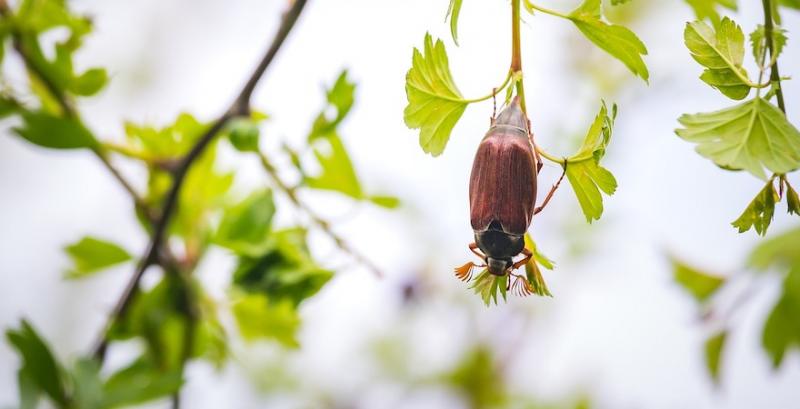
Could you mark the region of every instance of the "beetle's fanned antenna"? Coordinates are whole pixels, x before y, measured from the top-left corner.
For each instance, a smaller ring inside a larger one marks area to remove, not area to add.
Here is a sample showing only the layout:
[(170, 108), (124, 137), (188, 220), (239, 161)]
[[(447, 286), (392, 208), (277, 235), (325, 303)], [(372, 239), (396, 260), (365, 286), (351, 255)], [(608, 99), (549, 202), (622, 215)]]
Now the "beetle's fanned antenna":
[(472, 271), (475, 265), (472, 261), (454, 269), (456, 277), (462, 281), (467, 282), (472, 278)]
[(518, 296), (525, 297), (531, 295), (533, 291), (526, 277), (519, 275), (511, 274), (514, 278), (514, 282), (512, 285), (512, 292)]

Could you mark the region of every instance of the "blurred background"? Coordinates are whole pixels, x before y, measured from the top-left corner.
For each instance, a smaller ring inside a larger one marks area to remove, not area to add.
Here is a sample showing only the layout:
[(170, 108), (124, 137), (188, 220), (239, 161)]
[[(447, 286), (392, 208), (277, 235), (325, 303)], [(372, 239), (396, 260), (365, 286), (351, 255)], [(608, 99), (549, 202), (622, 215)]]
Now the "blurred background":
[[(458, 48), (450, 41), (446, 1), (311, 1), (254, 96), (254, 106), (272, 116), (262, 129), (264, 143), (302, 141), (324, 99), (323, 89), (346, 67), (357, 84), (355, 107), (340, 131), (367, 190), (399, 196), (403, 206), (392, 211), (346, 201), (333, 194), (307, 193), (309, 205), (335, 222), (335, 229), (386, 273), (382, 280), (339, 255), (323, 235), (311, 233), (312, 254), (337, 273), (319, 294), (301, 305), (300, 349), (286, 349), (273, 342), (231, 341), (232, 360), (220, 370), (200, 361), (189, 365), (183, 405), (192, 408), (236, 407), (447, 408), (485, 407), (500, 402), (567, 407), (584, 404), (604, 408), (793, 408), (800, 398), (800, 364), (795, 353), (775, 372), (760, 345), (760, 329), (781, 285), (778, 277), (760, 282), (761, 289), (739, 314), (724, 356), (722, 381), (716, 388), (707, 375), (701, 350), (706, 333), (693, 301), (673, 282), (669, 254), (724, 275), (738, 272), (758, 237), (752, 232), (740, 235), (730, 225), (763, 184), (751, 176), (719, 170), (673, 134), (680, 114), (720, 109), (733, 104), (697, 79), (702, 71), (683, 45), (684, 22), (695, 18), (683, 1), (634, 1), (610, 13), (613, 21), (624, 21), (648, 46), (649, 84), (633, 77), (624, 66), (586, 41), (569, 23), (545, 15), (525, 16), (523, 54), (529, 111), (537, 142), (551, 152), (566, 155), (577, 146), (597, 111), (601, 98), (620, 105), (616, 127), (605, 163), (619, 181), (617, 193), (606, 200), (602, 220), (587, 225), (569, 185), (564, 184), (546, 210), (534, 219), (532, 231), (541, 251), (557, 262), (556, 270), (544, 272), (553, 298), (516, 298), (489, 308), (452, 274), (452, 268), (471, 260), (467, 187), (473, 156), (492, 114), (491, 100), (468, 108), (442, 156), (434, 159), (419, 149), (417, 132), (403, 125), (404, 80), (413, 47), (420, 47), (426, 31), (446, 41), (454, 78), (466, 97), (484, 95), (503, 80), (510, 56), (507, 1), (465, 1), (460, 20)], [(57, 355), (66, 359), (86, 352), (132, 270), (128, 265), (79, 282), (61, 279), (69, 261), (61, 248), (86, 234), (100, 234), (141, 255), (148, 239), (132, 216), (130, 200), (89, 151), (52, 152), (4, 135), (0, 140), (0, 322), (4, 329), (27, 317), (51, 343)], [(184, 110), (210, 121), (232, 100), (275, 32), (286, 1), (142, 0), (134, 2), (74, 0), (71, 7), (92, 17), (95, 29), (75, 61), (81, 67), (104, 65), (112, 79), (101, 95), (82, 104), (86, 120), (103, 138), (121, 139), (123, 120), (164, 125)], [(211, 295), (223, 301), (234, 260), (219, 249), (205, 257), (197, 273)], [(220, 147), (224, 164), (237, 172), (235, 188), (246, 189), (267, 183), (257, 163)], [(0, 407), (15, 405), (17, 357), (6, 343), (0, 344)], [(741, 1), (737, 21), (748, 32), (762, 19), (760, 2)], [(800, 49), (791, 38), (780, 63), (783, 75), (800, 75)], [(783, 83), (790, 121), (800, 117), (800, 85), (794, 80)], [(782, 209), (776, 212), (769, 237), (796, 225)], [(546, 164), (539, 183), (546, 186), (557, 179), (560, 168)], [(800, 13), (785, 11), (783, 27), (800, 28)], [(143, 185), (145, 173), (133, 166), (122, 167)], [(289, 224), (299, 216), (279, 211), (277, 224)], [(541, 2), (567, 11), (579, 2)], [(124, 345), (110, 354), (110, 362), (124, 360)]]

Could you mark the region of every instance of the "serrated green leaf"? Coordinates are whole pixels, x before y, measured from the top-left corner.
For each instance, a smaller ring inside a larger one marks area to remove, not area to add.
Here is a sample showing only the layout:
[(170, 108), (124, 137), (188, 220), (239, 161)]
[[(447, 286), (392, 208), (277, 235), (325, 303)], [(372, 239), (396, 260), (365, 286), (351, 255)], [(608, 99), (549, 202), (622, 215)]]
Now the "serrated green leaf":
[[(764, 26), (759, 24), (755, 30), (750, 35), (750, 39), (753, 55), (756, 62), (759, 66), (770, 61), (766, 60), (767, 46), (765, 39), (765, 30)], [(770, 59), (776, 60), (781, 53), (788, 40), (786, 36), (786, 30), (782, 29), (778, 27), (774, 27), (772, 32), (773, 42), (773, 54)]]
[(775, 203), (778, 199), (778, 195), (771, 180), (767, 184), (756, 196), (740, 216), (731, 224), (738, 229), (740, 234), (754, 227), (756, 231), (759, 235), (765, 235), (774, 214)]
[(719, 6), (732, 10), (736, 10), (737, 8), (736, 0), (685, 0), (693, 10), (695, 15), (698, 20), (702, 20), (708, 18), (715, 26), (719, 24), (721, 17), (718, 11)]
[(531, 251), (533, 255), (530, 261), (525, 265), (526, 277), (533, 293), (540, 296), (544, 296), (553, 297), (547, 286), (541, 271), (540, 266), (550, 270), (554, 269), (554, 262), (548, 258), (538, 250), (538, 247), (530, 235), (526, 233), (524, 237), (525, 244), (525, 248)]
[(96, 147), (98, 143), (91, 133), (80, 123), (74, 119), (58, 117), (44, 112), (22, 112), (23, 125), (19, 127), (13, 128), (14, 132), (29, 142), (42, 147), (58, 149), (66, 149), (91, 148)]
[(740, 27), (726, 16), (720, 23), (716, 31), (706, 23), (702, 21), (687, 23), (684, 33), (684, 41), (692, 56), (696, 61), (706, 68), (700, 78), (708, 84), (730, 98), (740, 100), (746, 97), (750, 91), (750, 82), (747, 72), (743, 67), (744, 47), (744, 35)]
[(646, 65), (642, 59), (642, 55), (647, 55), (647, 48), (632, 31), (623, 26), (606, 23), (602, 18), (602, 11), (601, 0), (586, 0), (567, 16), (587, 39), (626, 65), (630, 71), (648, 82), (649, 73)]
[(685, 290), (695, 298), (699, 302), (706, 302), (725, 282), (725, 278), (721, 277), (701, 271), (673, 258), (672, 263), (674, 280)]
[(456, 45), (459, 45), (457, 31), (458, 21), (462, 4), (462, 0), (451, 0), (448, 9), (447, 16), (450, 20), (450, 25), (451, 33), (453, 40)]
[(676, 134), (687, 141), (697, 143), (696, 151), (719, 166), (730, 169), (743, 169), (760, 178), (766, 180), (765, 168), (774, 173), (786, 173), (800, 167), (800, 132), (790, 123), (779, 109), (762, 98), (755, 98), (741, 104), (715, 112), (682, 115), (678, 120), (685, 128), (676, 130)]
[(21, 381), (21, 388), (26, 388), (25, 394), (28, 402), (36, 399), (31, 395), (38, 395), (37, 390), (43, 392), (59, 407), (65, 407), (69, 399), (65, 384), (64, 371), (52, 353), (49, 347), (30, 324), (23, 319), (19, 329), (10, 329), (6, 331), (6, 337), (8, 341), (20, 356), (22, 363), (18, 374)]
[(132, 259), (132, 257), (126, 250), (114, 243), (93, 237), (86, 236), (76, 243), (65, 247), (65, 251), (70, 257), (73, 262), (73, 267), (65, 273), (67, 278), (81, 278), (102, 270), (117, 264), (123, 263)]
[(710, 375), (716, 384), (719, 384), (720, 380), (720, 372), (723, 352), (727, 335), (727, 331), (722, 331), (715, 334), (706, 340), (704, 347), (706, 365)]
[(444, 44), (441, 40), (437, 40), (434, 46), (432, 37), (426, 32), (424, 50), (424, 54), (415, 48), (413, 53), (412, 66), (406, 76), (406, 91), (408, 103), (404, 111), (404, 119), (407, 126), (413, 129), (420, 129), (419, 143), (424, 152), (437, 156), (443, 152), (453, 129), (465, 110), (468, 104), (461, 95), (452, 78)]
[(252, 256), (257, 256), (263, 253), (270, 245), (268, 239), (271, 231), (272, 221), (275, 211), (272, 192), (268, 190), (254, 192), (241, 202), (226, 209), (221, 220), (215, 239), (216, 243), (237, 253)]
[(599, 219), (603, 211), (603, 204), (601, 192), (611, 196), (617, 188), (616, 180), (611, 172), (600, 166), (599, 162), (605, 154), (605, 150), (610, 140), (613, 128), (613, 116), (609, 116), (605, 104), (603, 104), (584, 140), (582, 145), (576, 154), (567, 159), (566, 170), (566, 176), (574, 191), (583, 212), (588, 222)]
[(274, 339), (286, 347), (295, 348), (300, 347), (296, 337), (296, 332), (300, 325), (300, 319), (297, 311), (290, 301), (286, 300), (270, 303), (264, 294), (246, 294), (235, 301), (232, 308), (239, 329), (244, 339), (250, 341), (263, 338), (269, 338)]

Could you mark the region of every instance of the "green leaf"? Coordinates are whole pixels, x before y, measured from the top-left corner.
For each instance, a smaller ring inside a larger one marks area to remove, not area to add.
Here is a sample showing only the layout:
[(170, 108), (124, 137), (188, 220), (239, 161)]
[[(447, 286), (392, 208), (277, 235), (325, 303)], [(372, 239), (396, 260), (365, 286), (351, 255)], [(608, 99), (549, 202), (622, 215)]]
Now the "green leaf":
[(187, 153), (203, 133), (208, 129), (208, 125), (201, 123), (190, 114), (181, 112), (172, 124), (159, 128), (147, 125), (139, 125), (129, 122), (125, 122), (125, 131), (129, 147), (133, 150), (147, 153), (154, 157), (164, 159), (181, 157)]
[(629, 70), (647, 82), (649, 78), (649, 73), (641, 55), (647, 55), (647, 49), (638, 37), (630, 30), (623, 26), (605, 23), (602, 19), (602, 13), (601, 0), (586, 0), (567, 16), (587, 39), (626, 65)]
[(485, 305), (488, 307), (493, 300), (496, 306), (497, 304), (497, 292), (499, 288), (498, 281), (499, 281), (499, 277), (489, 273), (488, 269), (485, 269), (475, 277), (470, 288), (473, 289), (474, 293), (480, 295)]
[(735, 227), (742, 233), (753, 227), (759, 235), (764, 235), (772, 220), (774, 213), (775, 202), (778, 200), (778, 195), (773, 186), (772, 179), (766, 185), (756, 196), (740, 216), (731, 224)]
[[(348, 79), (348, 70), (343, 70), (340, 74), (332, 87), (326, 91), (326, 95), (328, 106), (319, 113), (314, 122), (307, 139), (311, 142), (321, 137), (325, 137), (332, 133), (334, 133), (339, 125), (345, 118), (350, 111), (354, 103), (356, 85)], [(335, 114), (332, 118), (326, 113), (331, 110), (335, 110)]]
[(673, 258), (672, 263), (674, 280), (685, 290), (694, 297), (697, 301), (702, 303), (707, 301), (725, 282), (725, 278), (703, 272), (684, 263)]
[(762, 98), (755, 98), (741, 104), (715, 112), (682, 115), (678, 120), (685, 128), (676, 130), (676, 134), (687, 141), (697, 143), (696, 151), (702, 156), (712, 160), (718, 166), (729, 169), (746, 170), (755, 176), (766, 180), (765, 167), (773, 173), (786, 173), (800, 167), (800, 132), (790, 123), (779, 109)]
[[(763, 25), (758, 25), (756, 29), (750, 34), (750, 40), (754, 58), (757, 64), (761, 67), (762, 61), (769, 64), (770, 60), (766, 60), (767, 46), (766, 42), (765, 29)], [(781, 53), (787, 41), (786, 30), (776, 27), (772, 30), (773, 44), (773, 54), (771, 59), (776, 60)]]
[(780, 0), (780, 5), (786, 7), (797, 10), (800, 10), (800, 0)]
[(20, 127), (13, 128), (14, 132), (31, 143), (44, 147), (58, 149), (94, 148), (99, 144), (89, 131), (80, 123), (74, 119), (57, 117), (44, 112), (22, 112), (23, 125)]
[(721, 331), (706, 340), (704, 348), (705, 350), (705, 355), (706, 365), (712, 378), (716, 384), (719, 384), (720, 378), (720, 370), (722, 354), (724, 348), (727, 335), (727, 331)]
[(530, 235), (526, 233), (524, 237), (525, 243), (525, 248), (529, 249), (533, 254), (532, 258), (525, 266), (527, 280), (531, 287), (532, 293), (541, 296), (553, 297), (547, 286), (541, 271), (540, 266), (550, 270), (554, 269), (554, 262), (541, 253)]
[(66, 274), (67, 278), (80, 278), (85, 277), (93, 273), (124, 262), (131, 260), (132, 256), (123, 248), (111, 242), (88, 236), (83, 238), (77, 243), (65, 247), (65, 251), (70, 257), (74, 265)]
[(233, 313), (242, 336), (247, 340), (253, 340), (261, 338), (271, 338), (276, 340), (286, 347), (295, 348), (300, 347), (296, 338), (296, 332), (300, 324), (300, 319), (296, 309), (290, 301), (286, 300), (270, 303), (264, 294), (246, 294), (233, 303)]
[(257, 123), (251, 119), (247, 118), (236, 118), (228, 124), (228, 137), (232, 145), (238, 150), (242, 152), (259, 152), (259, 129)]
[(787, 209), (788, 213), (793, 214), (800, 216), (800, 198), (797, 193), (785, 178), (783, 181), (785, 188), (785, 192), (787, 200)]
[(781, 364), (786, 353), (791, 349), (798, 349), (800, 345), (800, 303), (800, 267), (796, 266), (786, 277), (784, 281), (782, 294), (767, 318), (762, 335), (762, 345), (772, 361), (774, 368), (778, 368)]
[(128, 406), (140, 404), (157, 399), (169, 396), (179, 391), (183, 383), (182, 377), (179, 370), (163, 370), (157, 367), (148, 358), (139, 358), (130, 365), (114, 373), (103, 385), (104, 407), (110, 408)]
[(332, 273), (318, 266), (311, 257), (306, 244), (306, 232), (301, 229), (289, 229), (274, 232), (269, 238), (266, 251), (258, 257), (240, 257), (238, 265), (233, 275), (233, 282), (236, 287), (250, 293), (262, 293), (274, 301), (289, 300), (293, 305), (297, 305), (318, 292), (332, 277)]
[(80, 75), (75, 77), (71, 86), (71, 89), (75, 95), (90, 96), (95, 94), (101, 90), (104, 87), (108, 80), (108, 76), (106, 70), (101, 68), (92, 68)]
[(349, 155), (340, 137), (334, 134), (329, 134), (328, 136), (315, 142), (313, 150), (316, 157), (321, 167), (321, 172), (316, 176), (310, 176), (306, 177), (305, 182), (307, 186), (316, 189), (336, 191), (355, 199), (359, 200), (364, 198), (364, 194)]
[(420, 129), (419, 143), (424, 152), (437, 156), (443, 152), (454, 126), (458, 121), (466, 109), (468, 102), (464, 100), (454, 82), (451, 74), (444, 44), (438, 39), (434, 45), (431, 35), (426, 33), (424, 49), (424, 54), (415, 48), (412, 59), (412, 67), (406, 75), (406, 91), (408, 103), (404, 111), (404, 119), (407, 126), (413, 129)]
[(20, 329), (10, 329), (6, 331), (6, 337), (8, 341), (20, 356), (22, 364), (19, 370), (20, 388), (25, 401), (35, 400), (31, 395), (38, 395), (34, 390), (43, 391), (57, 406), (64, 407), (69, 400), (66, 389), (63, 370), (54, 357), (49, 347), (26, 320), (22, 320)]
[(744, 35), (740, 27), (726, 16), (720, 23), (715, 32), (713, 28), (703, 21), (698, 21), (687, 23), (684, 33), (685, 44), (694, 59), (706, 68), (700, 78), (708, 84), (730, 98), (740, 100), (746, 97), (750, 92), (751, 84), (747, 72), (742, 66), (744, 54)]
[(599, 162), (604, 155), (613, 130), (614, 114), (609, 116), (605, 103), (603, 103), (580, 148), (576, 154), (566, 160), (566, 175), (575, 193), (582, 210), (588, 222), (599, 219), (603, 211), (603, 204), (601, 192), (612, 196), (618, 185), (612, 173), (600, 166)]
[(251, 255), (261, 255), (269, 245), (267, 240), (270, 234), (272, 222), (275, 211), (272, 192), (268, 190), (254, 192), (240, 203), (226, 209), (216, 235), (216, 243), (240, 254)]
[(462, 0), (451, 0), (448, 9), (447, 15), (450, 19), (450, 25), (451, 33), (454, 43), (458, 46), (457, 30), (458, 22), (459, 17), (462, 4)]
[(736, 0), (685, 0), (693, 10), (697, 19), (701, 20), (709, 18), (716, 27), (719, 24), (721, 16), (717, 10), (718, 6), (720, 6), (732, 10), (736, 10), (737, 8)]
[(109, 408), (104, 403), (103, 383), (100, 377), (100, 369), (98, 363), (94, 359), (88, 358), (81, 358), (75, 364), (71, 373), (73, 389), (71, 399), (75, 408), (88, 409), (100, 409)]

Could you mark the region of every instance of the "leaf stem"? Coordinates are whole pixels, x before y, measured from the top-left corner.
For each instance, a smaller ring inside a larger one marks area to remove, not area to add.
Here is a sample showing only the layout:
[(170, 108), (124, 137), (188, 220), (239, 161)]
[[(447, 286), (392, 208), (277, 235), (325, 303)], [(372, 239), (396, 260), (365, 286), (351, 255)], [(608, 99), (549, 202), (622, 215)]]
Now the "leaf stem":
[(255, 87), (271, 63), (298, 19), (308, 0), (295, 0), (283, 16), (281, 24), (270, 46), (238, 95), (227, 110), (209, 127), (192, 148), (180, 161), (173, 175), (172, 184), (164, 202), (161, 214), (154, 226), (153, 232), (147, 249), (103, 328), (100, 336), (93, 349), (92, 354), (99, 362), (103, 361), (108, 344), (107, 333), (112, 324), (125, 314), (138, 288), (139, 282), (147, 269), (158, 262), (165, 238), (166, 232), (172, 218), (177, 208), (179, 196), (185, 178), (191, 166), (200, 156), (229, 121), (234, 118), (248, 116), (250, 109), (250, 98)]
[(570, 19), (570, 16), (535, 4), (528, 0), (525, 0), (526, 7), (530, 10), (536, 10), (546, 14), (566, 19)]
[(513, 72), (509, 71), (507, 76), (503, 82), (500, 86), (496, 87), (492, 93), (482, 97), (471, 99), (455, 100), (464, 103), (472, 103), (484, 101), (496, 96), (500, 91), (504, 90), (509, 83), (512, 77), (512, 73)]
[(515, 81), (517, 96), (519, 97), (521, 110), (527, 115), (526, 103), (524, 90), (522, 66), (521, 49), (521, 41), (520, 24), (521, 20), (520, 11), (520, 0), (511, 0), (511, 7), (512, 31), (512, 54), (509, 74), (515, 77)]
[(771, 61), (770, 83), (775, 84), (776, 90), (775, 94), (778, 102), (778, 106), (785, 115), (786, 111), (784, 98), (781, 86), (781, 81), (777, 59), (774, 47), (773, 34), (774, 26), (773, 28), (772, 7), (772, 0), (762, 0), (762, 2), (764, 13), (764, 19), (765, 37), (766, 45), (770, 53)]

